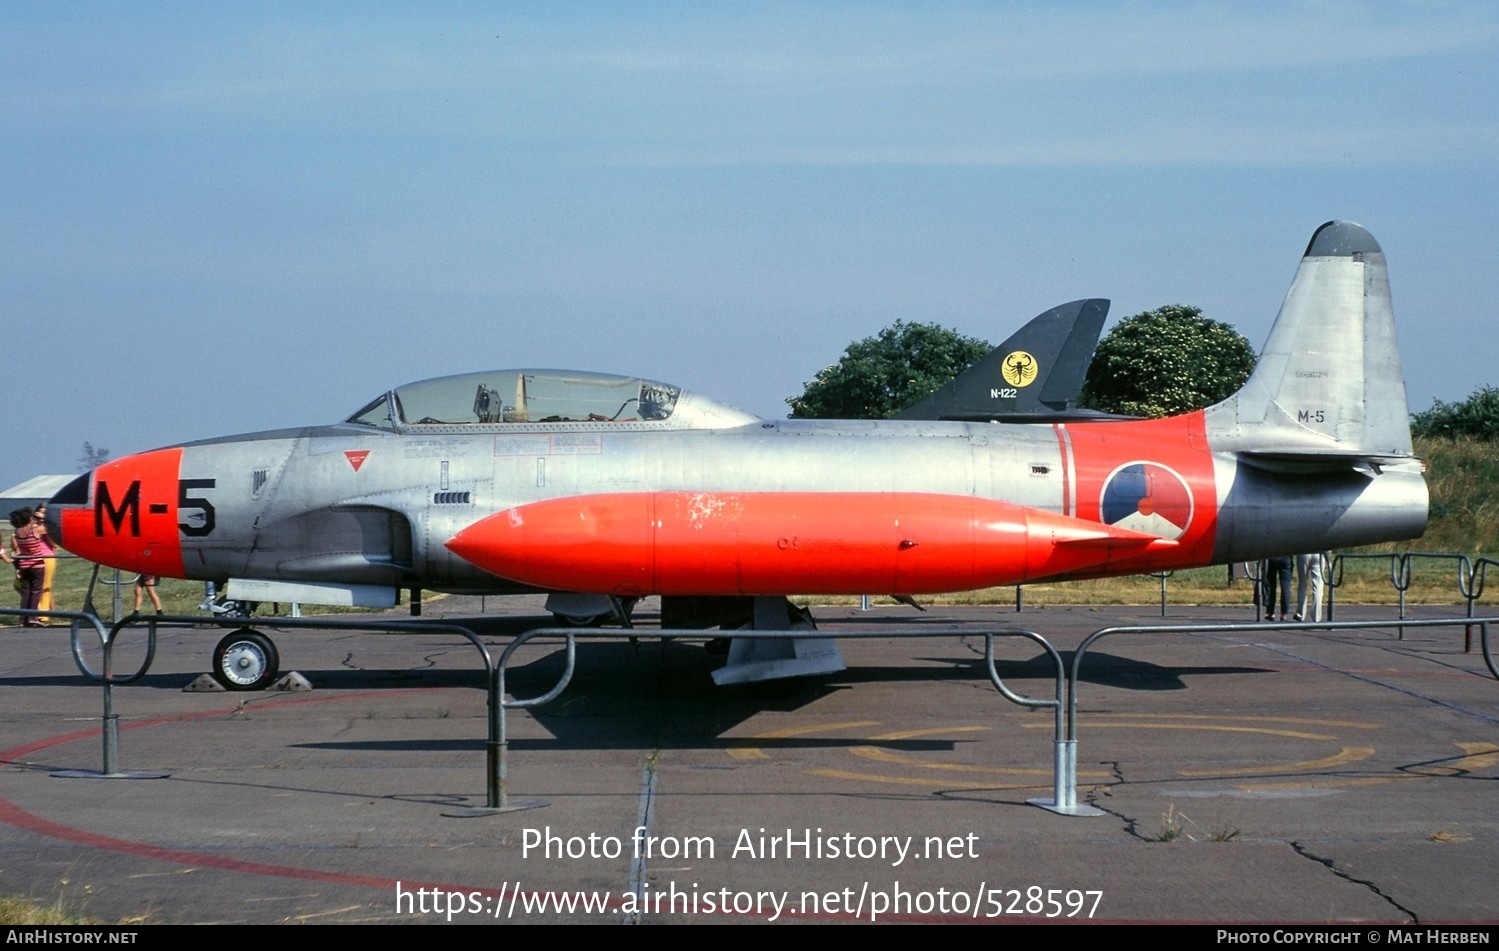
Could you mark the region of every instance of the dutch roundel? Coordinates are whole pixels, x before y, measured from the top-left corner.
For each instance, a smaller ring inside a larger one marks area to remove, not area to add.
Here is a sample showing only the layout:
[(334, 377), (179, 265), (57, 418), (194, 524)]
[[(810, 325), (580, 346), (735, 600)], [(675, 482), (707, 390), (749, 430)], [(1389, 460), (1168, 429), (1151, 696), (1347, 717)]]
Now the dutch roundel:
[(1173, 470), (1155, 463), (1135, 462), (1117, 468), (1105, 481), (1101, 501), (1101, 515), (1104, 522), (1113, 526), (1171, 540), (1177, 539), (1188, 529), (1193, 513), (1193, 499), (1185, 481)]

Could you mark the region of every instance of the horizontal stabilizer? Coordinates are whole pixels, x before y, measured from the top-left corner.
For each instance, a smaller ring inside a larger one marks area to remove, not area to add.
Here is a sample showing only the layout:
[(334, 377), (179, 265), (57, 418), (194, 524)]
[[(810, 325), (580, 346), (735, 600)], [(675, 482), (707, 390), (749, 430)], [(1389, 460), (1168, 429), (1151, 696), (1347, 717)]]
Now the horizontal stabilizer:
[(1283, 474), (1300, 474), (1333, 473), (1354, 470), (1367, 471), (1374, 474), (1384, 467), (1399, 464), (1411, 464), (1413, 460), (1409, 456), (1389, 454), (1375, 454), (1352, 451), (1341, 452), (1337, 451), (1252, 450), (1240, 452), (1238, 457), (1240, 462), (1268, 472)]

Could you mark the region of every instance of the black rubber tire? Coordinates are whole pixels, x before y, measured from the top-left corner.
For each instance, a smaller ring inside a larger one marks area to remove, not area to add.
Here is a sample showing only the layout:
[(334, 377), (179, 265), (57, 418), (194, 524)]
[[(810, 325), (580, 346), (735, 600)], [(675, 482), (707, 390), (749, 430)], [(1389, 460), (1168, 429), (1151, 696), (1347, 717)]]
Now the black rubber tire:
[(279, 669), (279, 654), (274, 644), (268, 637), (250, 628), (242, 628), (225, 635), (214, 648), (211, 674), (225, 689), (233, 691), (246, 691), (263, 690), (275, 682)]

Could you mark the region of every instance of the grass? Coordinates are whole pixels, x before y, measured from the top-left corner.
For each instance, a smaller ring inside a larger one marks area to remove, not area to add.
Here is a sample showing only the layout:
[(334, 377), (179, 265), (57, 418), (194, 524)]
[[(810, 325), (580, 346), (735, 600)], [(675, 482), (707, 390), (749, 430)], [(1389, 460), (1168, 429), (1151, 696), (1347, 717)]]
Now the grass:
[(1210, 832), (1210, 840), (1214, 842), (1228, 842), (1237, 840), (1240, 836), (1242, 830), (1237, 827), (1226, 824), (1220, 824), (1213, 827)]
[(1416, 453), (1428, 462), (1427, 480), (1431, 495), (1430, 523), (1421, 543), (1422, 550), (1461, 552), (1493, 555), (1499, 542), (1499, 496), (1493, 489), (1499, 485), (1499, 441), (1486, 441), (1469, 438), (1446, 438), (1430, 437), (1416, 440)]
[[(1242, 833), (1241, 829), (1228, 822), (1214, 822), (1205, 834), (1197, 822), (1175, 810), (1173, 803), (1161, 817), (1160, 833), (1156, 841), (1171, 842), (1183, 837), (1190, 842), (1203, 837), (1212, 842), (1230, 842), (1238, 840)], [(1188, 827), (1197, 830), (1198, 836), (1188, 831)]]
[(60, 900), (50, 904), (26, 899), (10, 897), (12, 898), (0, 898), (0, 924), (22, 926), (49, 925), (92, 925), (103, 924), (100, 921), (79, 915), (67, 909)]
[[(1162, 581), (1154, 576), (1137, 575), (1115, 578), (1027, 585), (1022, 588), (1023, 607), (1033, 609), (1054, 605), (1159, 605)], [(1167, 602), (1173, 606), (1251, 606), (1254, 602), (1254, 583), (1242, 577), (1229, 583), (1225, 567), (1216, 567), (1176, 571), (1166, 578)], [(1375, 559), (1346, 560), (1335, 596), (1338, 604), (1396, 604), (1400, 595), (1392, 583), (1390, 556), (1385, 552)], [(1457, 588), (1457, 561), (1415, 559), (1406, 596), (1407, 604), (1463, 604)], [(922, 596), (917, 599), (922, 604), (1015, 605), (1015, 590), (1012, 586), (939, 596)], [(796, 600), (800, 603), (819, 605), (858, 605), (858, 597), (816, 597)]]
[(1161, 821), (1161, 830), (1157, 841), (1166, 842), (1172, 842), (1181, 836), (1184, 831), (1183, 823), (1184, 817), (1177, 813), (1172, 804), (1162, 816)]
[[(60, 558), (53, 582), (54, 606), (61, 610), (79, 610), (83, 608), (94, 565), (75, 558)], [(162, 578), (156, 587), (166, 614), (191, 615), (199, 613), (205, 592), (204, 582)], [(94, 606), (101, 617), (114, 617), (115, 571), (101, 568), (93, 594)], [(130, 614), (134, 608), (134, 573), (118, 572), (121, 616)], [(344, 613), (347, 609), (308, 605), (302, 609), (305, 614)], [(142, 612), (148, 613), (154, 610), (148, 595), (142, 595)], [(289, 610), (289, 605), (282, 605), (283, 609)]]

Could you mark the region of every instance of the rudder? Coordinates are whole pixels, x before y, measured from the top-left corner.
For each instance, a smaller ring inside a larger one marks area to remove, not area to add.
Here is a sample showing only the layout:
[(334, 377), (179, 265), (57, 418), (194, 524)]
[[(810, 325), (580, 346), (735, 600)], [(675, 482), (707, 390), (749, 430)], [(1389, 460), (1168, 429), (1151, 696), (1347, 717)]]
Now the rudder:
[(1366, 229), (1349, 221), (1329, 221), (1317, 229), (1311, 239), (1252, 376), (1236, 394), (1205, 411), (1208, 438), (1214, 449), (1264, 454), (1408, 457), (1412, 451), (1405, 386), (1401, 372), (1385, 256), (1377, 241)]

